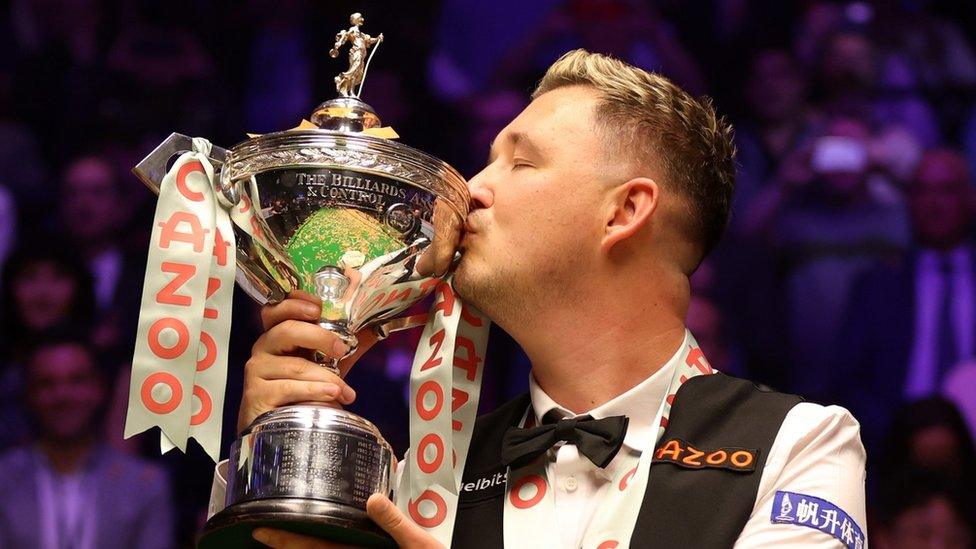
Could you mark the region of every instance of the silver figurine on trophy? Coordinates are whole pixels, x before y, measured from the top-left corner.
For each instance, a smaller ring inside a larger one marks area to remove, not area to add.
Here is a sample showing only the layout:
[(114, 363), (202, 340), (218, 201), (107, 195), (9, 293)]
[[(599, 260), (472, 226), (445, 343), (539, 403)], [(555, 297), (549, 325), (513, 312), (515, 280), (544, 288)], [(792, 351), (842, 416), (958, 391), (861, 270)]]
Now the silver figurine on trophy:
[[(405, 311), (431, 291), (452, 266), (469, 202), (465, 181), (453, 167), (428, 154), (379, 135), (380, 118), (359, 96), (371, 55), (368, 51), (382, 42), (383, 34), (373, 37), (361, 31), (362, 15), (352, 14), (350, 28), (339, 32), (330, 54), (336, 58), (342, 45), (349, 44), (349, 69), (335, 78), (340, 97), (320, 104), (310, 116), (311, 123), (295, 129), (253, 137), (227, 150), (215, 146), (209, 155), (215, 167), (218, 203), (229, 210), (245, 200), (255, 213), (252, 231), (234, 225), (239, 285), (261, 304), (282, 300), (291, 290), (302, 289), (319, 296), (323, 301), (320, 325), (341, 337), (355, 351), (357, 332), (370, 327), (382, 334), (418, 323), (402, 317)], [(350, 544), (380, 547), (394, 545), (391, 539), (366, 517), (365, 502), (372, 493), (390, 493), (394, 476), (392, 449), (372, 423), (348, 411), (320, 405), (304, 404), (283, 407), (261, 415), (241, 433), (230, 449), (225, 508), (209, 519), (200, 543), (201, 547), (257, 546), (250, 533), (258, 526), (271, 526)], [(142, 181), (157, 192), (169, 160), (192, 147), (188, 136), (173, 134), (134, 169)], [(336, 368), (336, 363), (322, 358), (323, 367)]]

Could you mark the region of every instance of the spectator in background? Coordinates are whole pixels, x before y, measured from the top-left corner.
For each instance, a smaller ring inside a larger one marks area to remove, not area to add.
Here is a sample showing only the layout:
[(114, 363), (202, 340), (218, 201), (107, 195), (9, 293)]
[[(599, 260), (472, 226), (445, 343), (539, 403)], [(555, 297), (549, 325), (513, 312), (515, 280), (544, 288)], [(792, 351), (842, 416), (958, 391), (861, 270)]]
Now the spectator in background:
[(105, 67), (105, 39), (109, 31), (110, 18), (97, 0), (13, 0), (8, 5), (11, 18), (11, 38), (16, 47), (17, 61), (14, 83), (13, 105), (16, 113), (41, 140), (46, 158), (56, 161), (62, 160), (64, 154), (72, 154), (81, 136), (95, 135), (102, 122), (97, 112), (104, 104), (103, 96), (108, 89)]
[(884, 126), (901, 128), (910, 134), (920, 147), (927, 149), (941, 145), (943, 140), (941, 127), (935, 111), (924, 96), (919, 77), (914, 68), (902, 55), (889, 53), (881, 57), (879, 70), (878, 85), (872, 105), (872, 116), (877, 123)]
[(836, 2), (829, 0), (814, 0), (808, 4), (797, 25), (793, 40), (793, 49), (805, 72), (812, 72), (828, 38), (846, 22), (850, 22), (843, 6)]
[(101, 412), (106, 402), (106, 384), (91, 348), (77, 339), (53, 339), (39, 344), (27, 360), (27, 392), (30, 416), (36, 432), (34, 444), (0, 455), (0, 469), (4, 474), (4, 497), (0, 499), (0, 547), (75, 548), (81, 549), (112, 548), (172, 548), (172, 511), (166, 475), (157, 467), (117, 452), (104, 444), (100, 428)]
[(902, 55), (920, 77), (922, 86), (926, 89), (970, 89), (976, 85), (976, 54), (961, 27), (962, 23), (946, 17), (933, 8), (935, 3), (930, 0), (914, 0), (902, 2), (878, 2), (878, 31), (876, 35), (880, 48)]
[(880, 501), (878, 517), (871, 532), (871, 547), (875, 549), (971, 549), (974, 540), (976, 519), (973, 515), (971, 493), (966, 493), (962, 488), (917, 472), (904, 472), (886, 480), (884, 494)]
[(3, 305), (3, 362), (22, 364), (27, 352), (46, 331), (70, 325), (77, 333), (83, 333), (90, 328), (94, 315), (94, 300), (91, 277), (82, 260), (54, 237), (25, 238), (12, 254), (4, 267), (0, 297)]
[(784, 285), (791, 367), (789, 389), (819, 399), (831, 388), (833, 350), (853, 281), (877, 259), (897, 255), (908, 246), (907, 217), (902, 205), (882, 202), (869, 192), (868, 179), (874, 169), (869, 154), (870, 133), (866, 124), (857, 118), (838, 117), (831, 119), (819, 136), (793, 152), (746, 215), (745, 227), (775, 250), (787, 267)]
[[(118, 141), (136, 141), (147, 130), (157, 131), (161, 128), (176, 128), (189, 135), (213, 136), (223, 114), (222, 107), (227, 104), (227, 87), (222, 86), (211, 55), (203, 46), (195, 33), (206, 27), (187, 25), (186, 20), (204, 20), (188, 2), (176, 10), (172, 5), (149, 2), (124, 2), (117, 14), (121, 21), (106, 53), (104, 65), (111, 77), (111, 85), (102, 92), (98, 113), (106, 134)], [(240, 116), (225, 116), (238, 125)]]
[[(780, 49), (768, 49), (760, 51), (753, 57), (744, 89), (745, 101), (750, 119), (736, 124), (737, 159), (739, 166), (736, 178), (735, 201), (738, 209), (747, 209), (750, 201), (770, 179), (784, 157), (810, 137), (815, 130), (811, 123), (813, 111), (807, 100), (807, 81), (796, 61), (788, 51)], [(733, 218), (736, 224), (741, 218)]]
[(851, 27), (844, 27), (829, 35), (823, 45), (823, 49), (816, 69), (815, 86), (816, 101), (828, 114), (850, 116), (870, 121), (871, 103), (876, 87), (877, 70), (876, 55), (873, 43), (862, 30)]
[(117, 368), (130, 357), (132, 343), (134, 339), (145, 267), (144, 256), (132, 254), (123, 247), (121, 229), (125, 224), (128, 211), (123, 200), (122, 182), (107, 159), (97, 155), (81, 156), (69, 163), (64, 172), (61, 190), (61, 227), (91, 272), (94, 282), (95, 300), (98, 320), (92, 338), (97, 347), (107, 353), (106, 358)]
[(90, 276), (80, 260), (54, 240), (37, 239), (24, 241), (13, 253), (3, 270), (0, 298), (2, 305), (2, 352), (0, 356), (0, 448), (11, 447), (24, 441), (28, 433), (26, 418), (23, 410), (24, 362), (31, 347), (50, 330), (70, 328), (79, 334), (86, 334), (93, 320), (94, 302)]
[(528, 84), (533, 76), (544, 72), (545, 68), (563, 52), (576, 48), (581, 48), (613, 56), (643, 69), (663, 74), (694, 95), (703, 94), (706, 88), (705, 78), (695, 60), (681, 43), (676, 31), (669, 21), (662, 19), (653, 4), (628, 0), (569, 0), (552, 11), (538, 29), (529, 32), (521, 43), (512, 48), (500, 63), (495, 82), (509, 84)]
[(915, 248), (892, 263), (879, 263), (855, 282), (845, 317), (845, 327), (839, 334), (838, 352), (833, 362), (837, 371), (834, 388), (862, 423), (865, 441), (869, 448), (877, 441), (889, 421), (894, 408), (903, 400), (938, 395), (943, 379), (956, 364), (973, 357), (976, 350), (976, 259), (972, 247), (971, 231), (976, 205), (970, 173), (964, 158), (954, 150), (937, 150), (926, 153), (907, 192)]
[(900, 407), (889, 427), (883, 450), (878, 456), (878, 478), (890, 480), (907, 471), (919, 471), (942, 480), (944, 484), (956, 485), (972, 493), (976, 486), (976, 447), (965, 422), (957, 408), (949, 401), (940, 397), (933, 397), (912, 402)]
[[(498, 64), (506, 54), (506, 49), (500, 46), (521, 43), (528, 34), (538, 32), (541, 24), (553, 10), (558, 8), (566, 0), (537, 0), (530, 2), (519, 0), (496, 0), (490, 3), (479, 0), (444, 0), (441, 4), (439, 17), (433, 32), (433, 50), (427, 63), (427, 76), (429, 89), (439, 100), (453, 103), (467, 99), (473, 94), (492, 84), (493, 77), (498, 71)], [(489, 42), (495, 47), (485, 47)], [(512, 13), (518, 13), (518, 17), (513, 17)]]

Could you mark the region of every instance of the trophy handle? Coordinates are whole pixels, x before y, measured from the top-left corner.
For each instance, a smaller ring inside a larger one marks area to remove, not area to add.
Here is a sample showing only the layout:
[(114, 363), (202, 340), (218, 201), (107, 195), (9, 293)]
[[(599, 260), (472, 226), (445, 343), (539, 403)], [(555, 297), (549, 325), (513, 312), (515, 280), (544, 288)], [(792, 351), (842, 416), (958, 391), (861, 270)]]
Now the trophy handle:
[[(149, 189), (158, 195), (161, 183), (168, 170), (170, 161), (177, 155), (192, 151), (192, 138), (186, 135), (174, 132), (163, 141), (148, 155), (133, 168), (133, 172)], [(217, 171), (226, 163), (228, 153), (226, 149), (213, 145), (208, 157)], [(221, 202), (233, 202), (223, 205), (230, 207), (234, 205), (239, 197), (230, 196), (229, 189), (221, 189), (217, 196), (222, 198)]]

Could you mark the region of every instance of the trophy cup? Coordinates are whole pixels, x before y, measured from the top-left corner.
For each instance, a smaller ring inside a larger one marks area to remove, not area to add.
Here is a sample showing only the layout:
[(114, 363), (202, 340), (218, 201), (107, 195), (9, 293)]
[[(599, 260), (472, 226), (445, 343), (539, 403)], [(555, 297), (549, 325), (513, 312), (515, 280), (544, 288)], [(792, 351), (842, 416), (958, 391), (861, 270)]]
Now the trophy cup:
[[(415, 319), (401, 317), (407, 309), (433, 290), (452, 265), (469, 202), (465, 181), (450, 165), (413, 148), (376, 135), (381, 123), (373, 109), (359, 99), (370, 48), (382, 42), (382, 34), (374, 38), (359, 30), (364, 20), (358, 13), (352, 16), (350, 29), (338, 32), (332, 57), (348, 42), (350, 68), (335, 79), (340, 97), (318, 105), (307, 123), (296, 129), (253, 137), (227, 150), (214, 146), (208, 156), (214, 165), (217, 202), (227, 210), (245, 203), (254, 214), (251, 229), (235, 222), (237, 281), (260, 304), (279, 301), (294, 289), (306, 290), (323, 299), (320, 324), (356, 349), (356, 333), (370, 327), (384, 337), (389, 331), (419, 324)], [(263, 414), (241, 433), (230, 449), (225, 508), (209, 519), (200, 543), (202, 547), (257, 547), (250, 534), (258, 526), (276, 527), (344, 543), (367, 546), (393, 546), (393, 542), (365, 514), (365, 502), (372, 493), (390, 493), (394, 476), (392, 449), (372, 423), (352, 413), (327, 406), (302, 404), (283, 407)], [(190, 138), (174, 133), (133, 170), (156, 193), (171, 158), (190, 149)], [(318, 355), (323, 367), (336, 368), (337, 362)]]

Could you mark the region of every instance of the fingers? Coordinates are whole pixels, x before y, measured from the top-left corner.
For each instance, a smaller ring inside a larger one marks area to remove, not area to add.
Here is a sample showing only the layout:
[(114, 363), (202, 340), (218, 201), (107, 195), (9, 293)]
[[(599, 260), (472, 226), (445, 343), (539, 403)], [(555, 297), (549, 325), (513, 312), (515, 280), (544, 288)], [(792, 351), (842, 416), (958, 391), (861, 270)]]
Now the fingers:
[(286, 299), (276, 304), (264, 306), (261, 310), (261, 318), (264, 331), (286, 320), (317, 321), (321, 315), (321, 299), (305, 291), (295, 290), (290, 293)]
[(258, 528), (253, 531), (252, 537), (259, 542), (275, 549), (344, 549), (352, 546), (332, 542), (281, 530), (266, 528)]
[(300, 357), (284, 356), (276, 356), (265, 353), (257, 353), (245, 364), (244, 393), (239, 414), (238, 430), (242, 431), (258, 416), (277, 407), (306, 402), (313, 402), (335, 406), (351, 404), (356, 399), (356, 393), (343, 379), (320, 365)]
[(392, 536), (399, 546), (408, 549), (425, 549), (444, 548), (439, 542), (415, 523), (410, 520), (383, 494), (373, 494), (367, 502), (367, 512), (371, 519), (385, 531)]
[(301, 349), (317, 350), (331, 357), (339, 358), (345, 355), (349, 349), (335, 334), (316, 324), (293, 319), (289, 319), (273, 326), (259, 337), (252, 350), (252, 354), (265, 353), (275, 355), (282, 355), (292, 353)]

